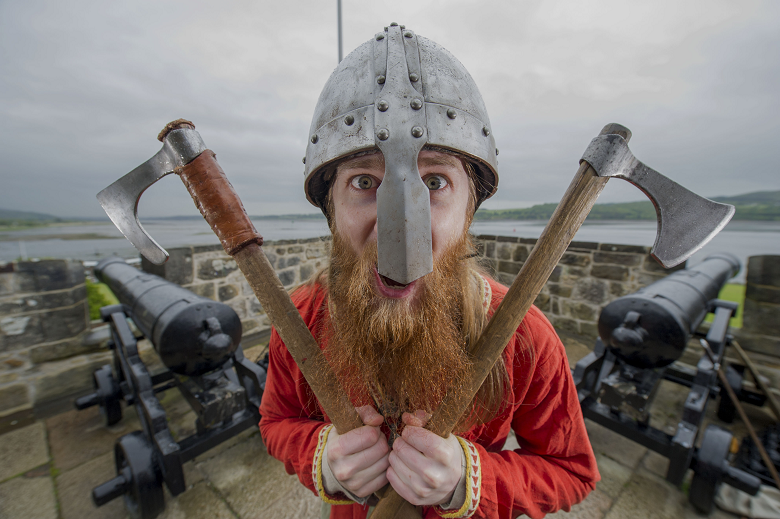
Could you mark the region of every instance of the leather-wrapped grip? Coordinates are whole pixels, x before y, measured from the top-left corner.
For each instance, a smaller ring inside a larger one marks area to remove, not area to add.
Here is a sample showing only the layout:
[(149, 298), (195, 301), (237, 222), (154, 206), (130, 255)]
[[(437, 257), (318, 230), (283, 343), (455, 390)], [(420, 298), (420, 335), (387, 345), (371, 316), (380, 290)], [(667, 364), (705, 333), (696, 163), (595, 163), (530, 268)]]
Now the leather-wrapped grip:
[(214, 152), (206, 150), (188, 164), (176, 169), (197, 207), (219, 239), (225, 251), (232, 256), (250, 243), (263, 244), (263, 238), (256, 230), (247, 215), (241, 201), (216, 160)]

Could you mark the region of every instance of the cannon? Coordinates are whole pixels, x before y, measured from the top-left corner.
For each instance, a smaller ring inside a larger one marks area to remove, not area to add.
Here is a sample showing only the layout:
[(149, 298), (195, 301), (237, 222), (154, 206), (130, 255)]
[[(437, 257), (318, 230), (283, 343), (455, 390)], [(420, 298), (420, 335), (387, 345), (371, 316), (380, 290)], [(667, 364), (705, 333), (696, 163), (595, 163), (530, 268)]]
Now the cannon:
[[(729, 319), (737, 312), (738, 304), (716, 299), (726, 281), (737, 274), (740, 268), (739, 260), (729, 254), (714, 254), (690, 269), (678, 271), (632, 294), (616, 299), (603, 308), (598, 321), (599, 336), (592, 352), (575, 364), (573, 374), (584, 416), (668, 458), (670, 462), (665, 479), (680, 487), (689, 467), (694, 473), (689, 492), (690, 503), (702, 513), (711, 511), (719, 485), (724, 482), (752, 495), (756, 494), (761, 484), (757, 477), (729, 465), (729, 458), (732, 436), (726, 429), (711, 425), (699, 435), (709, 398), (720, 398), (718, 415), (727, 422), (733, 418), (733, 404), (719, 385), (717, 373), (729, 341)], [(650, 426), (650, 407), (663, 379), (689, 387), (682, 416), (673, 435)], [(691, 338), (706, 341), (714, 357), (714, 363), (704, 351), (695, 368), (678, 362)], [(766, 396), (741, 388), (741, 374), (729, 367), (729, 385), (739, 386), (739, 399), (762, 406)], [(709, 313), (715, 315), (707, 331), (698, 330)]]
[[(110, 287), (121, 304), (102, 307), (101, 318), (110, 325), (111, 335), (109, 346), (113, 352), (113, 366), (106, 365), (95, 371), (92, 378), (95, 392), (75, 400), (75, 408), (80, 409), (98, 405), (108, 426), (122, 420), (122, 404), (135, 406), (142, 429), (123, 436), (117, 440), (114, 451), (116, 477), (94, 488), (92, 498), (97, 507), (123, 495), (130, 517), (141, 519), (152, 519), (165, 509), (163, 482), (174, 497), (186, 489), (183, 464), (259, 422), (259, 407), (265, 385), (267, 364), (256, 364), (245, 358), (240, 342), (242, 330), (239, 318), (229, 306), (197, 295), (157, 276), (140, 271), (118, 258), (106, 258), (95, 267), (95, 276)], [(166, 413), (156, 394), (177, 388), (195, 412), (196, 433), (177, 442), (168, 427)], [(139, 355), (138, 340), (148, 338), (165, 367), (152, 374)]]

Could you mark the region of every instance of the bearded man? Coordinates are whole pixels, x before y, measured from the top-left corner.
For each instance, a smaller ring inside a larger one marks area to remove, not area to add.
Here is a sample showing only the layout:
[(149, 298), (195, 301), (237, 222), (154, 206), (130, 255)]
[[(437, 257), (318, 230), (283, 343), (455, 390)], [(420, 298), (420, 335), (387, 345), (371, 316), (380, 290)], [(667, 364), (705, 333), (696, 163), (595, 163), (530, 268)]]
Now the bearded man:
[[(444, 439), (423, 428), (445, 394), (466, 390), (472, 363), (468, 353), (507, 291), (480, 269), (468, 230), (478, 205), (496, 191), (498, 176), (495, 143), (482, 99), (469, 73), (446, 49), (394, 23), (341, 61), (323, 90), (314, 117), (306, 156), (305, 187), (307, 198), (326, 214), (333, 236), (329, 267), (295, 292), (292, 298), (365, 425), (339, 436), (275, 331), (271, 334), (269, 372), (262, 402), (260, 429), (270, 454), (283, 461), (288, 472), (321, 497), (332, 518), (365, 518), (370, 511), (370, 496), (388, 483), (407, 501), (421, 507), (422, 517), (540, 517), (581, 501), (594, 487), (599, 478), (563, 346), (541, 311), (532, 307), (454, 432)], [(511, 430), (515, 433), (520, 449), (501, 450)]]

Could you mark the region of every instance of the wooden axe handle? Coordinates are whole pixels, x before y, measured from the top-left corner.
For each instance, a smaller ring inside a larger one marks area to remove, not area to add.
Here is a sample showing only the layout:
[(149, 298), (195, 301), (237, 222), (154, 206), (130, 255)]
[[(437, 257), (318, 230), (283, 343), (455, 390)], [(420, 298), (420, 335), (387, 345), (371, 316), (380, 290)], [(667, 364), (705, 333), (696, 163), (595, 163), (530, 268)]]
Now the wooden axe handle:
[[(606, 184), (608, 177), (600, 177), (587, 162), (583, 162), (532, 251), (503, 300), (471, 351), (474, 361), (470, 390), (458, 399), (448, 394), (425, 427), (443, 437), (447, 437), (470, 405), (496, 361), (500, 359), (505, 347), (520, 325), (528, 310), (542, 289)], [(392, 519), (396, 517), (397, 503), (383, 498), (372, 513), (372, 519)], [(602, 129), (601, 134), (620, 134), (628, 141), (631, 135), (628, 128), (611, 123)]]
[[(261, 248), (262, 240), (248, 217), (238, 196), (216, 160), (213, 152), (206, 150), (195, 159), (177, 171), (201, 213), (219, 238), (226, 252), (233, 257), (246, 279), (326, 413), (340, 434), (364, 425), (341, 387), (318, 345), (296, 308)], [(180, 126), (165, 128), (170, 131)]]

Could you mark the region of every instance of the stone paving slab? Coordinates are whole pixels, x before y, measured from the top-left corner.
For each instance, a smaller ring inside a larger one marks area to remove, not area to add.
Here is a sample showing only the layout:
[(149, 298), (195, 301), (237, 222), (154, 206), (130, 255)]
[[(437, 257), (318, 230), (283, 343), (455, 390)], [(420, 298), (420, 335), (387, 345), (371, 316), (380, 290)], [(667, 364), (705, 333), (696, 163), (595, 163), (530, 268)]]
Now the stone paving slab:
[(625, 486), (630, 479), (633, 471), (628, 467), (602, 454), (597, 454), (596, 456), (601, 479), (597, 484), (596, 489), (612, 499), (617, 498), (623, 490)]
[(587, 431), (595, 454), (608, 457), (632, 470), (636, 468), (643, 457), (648, 452), (646, 448), (586, 418), (585, 422)]
[(599, 519), (603, 518), (605, 512), (609, 509), (613, 502), (612, 498), (602, 492), (597, 488), (580, 503), (571, 507), (571, 512), (560, 511), (547, 515), (546, 518), (555, 519)]
[(40, 421), (30, 425), (5, 434), (0, 442), (0, 481), (2, 481), (45, 464), (49, 463), (49, 456), (44, 425)]
[(7, 519), (58, 519), (57, 506), (52, 482), (47, 470), (45, 476), (29, 477), (21, 476), (0, 484), (0, 518)]
[(141, 426), (133, 407), (123, 407), (123, 419), (118, 423), (108, 428), (105, 424), (105, 419), (96, 406), (79, 411), (74, 409), (47, 419), (46, 423), (53, 460), (56, 468), (63, 471), (69, 470), (90, 460), (113, 450), (116, 439), (135, 430), (139, 430)]
[(101, 507), (96, 507), (91, 500), (91, 492), (94, 487), (116, 477), (113, 450), (90, 460), (70, 470), (61, 473), (55, 478), (60, 505), (61, 519), (105, 519), (122, 518), (127, 516), (123, 499), (119, 498)]
[[(198, 518), (221, 519), (235, 519), (235, 515), (224, 500), (217, 494), (207, 482), (200, 481), (178, 496), (173, 498), (166, 490), (166, 507), (163, 513), (159, 515), (157, 519), (187, 519)], [(268, 514), (269, 518), (274, 516)]]

